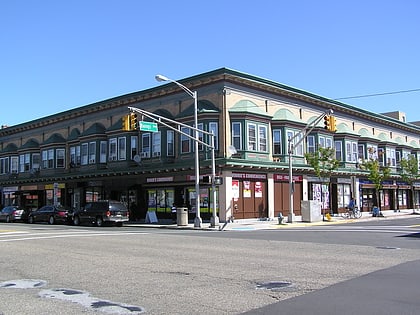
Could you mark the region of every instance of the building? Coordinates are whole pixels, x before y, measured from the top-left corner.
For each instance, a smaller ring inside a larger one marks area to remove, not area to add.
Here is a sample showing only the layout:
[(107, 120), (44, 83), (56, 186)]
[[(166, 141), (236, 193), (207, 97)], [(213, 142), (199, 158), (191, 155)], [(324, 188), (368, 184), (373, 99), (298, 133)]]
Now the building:
[[(355, 196), (363, 211), (370, 211), (374, 202), (374, 186), (360, 166), (361, 161), (372, 157), (392, 169), (392, 177), (382, 184), (381, 205), (382, 209), (400, 209), (413, 208), (410, 195), (414, 192), (418, 201), (420, 186), (414, 185), (415, 190), (401, 180), (399, 161), (413, 154), (418, 160), (420, 149), (420, 126), (405, 122), (405, 115), (388, 115), (374, 113), (262, 78), (225, 68), (221, 68), (177, 81), (198, 93), (198, 129), (214, 133), (215, 139), (215, 156), (216, 174), (224, 180), (217, 188), (217, 207), (221, 223), (231, 218), (272, 218), (281, 213), (286, 217), (289, 213), (291, 196), (295, 215), (301, 215), (301, 200), (320, 200), (328, 212), (340, 212), (347, 204), (351, 196)], [(191, 134), (192, 130), (181, 125), (193, 126), (195, 109), (192, 98), (173, 82), (149, 89), (117, 97), (21, 124), (0, 129), (0, 178), (1, 200), (2, 205), (18, 204), (27, 209), (35, 209), (45, 204), (59, 203), (76, 208), (82, 207), (86, 202), (102, 199), (118, 199), (128, 204), (133, 219), (144, 219), (146, 211), (156, 211), (158, 218), (170, 218), (172, 204), (188, 207), (193, 217), (195, 210), (194, 141), (184, 134)], [(123, 120), (129, 113), (128, 107), (139, 108), (176, 122), (171, 127), (159, 125), (158, 132), (123, 131)], [(200, 212), (203, 219), (210, 217), (214, 200), (211, 185), (202, 181), (213, 173), (209, 147), (199, 144), (200, 170)], [(333, 148), (341, 166), (326, 178), (318, 178), (305, 159), (304, 152), (315, 152), (320, 146)], [(299, 132), (330, 110), (334, 110), (337, 132), (326, 130), (322, 121), (318, 122), (307, 136), (289, 153), (289, 139), (300, 140)], [(289, 191), (289, 155), (292, 166), (293, 194)], [(200, 140), (209, 144), (209, 135), (200, 132)]]

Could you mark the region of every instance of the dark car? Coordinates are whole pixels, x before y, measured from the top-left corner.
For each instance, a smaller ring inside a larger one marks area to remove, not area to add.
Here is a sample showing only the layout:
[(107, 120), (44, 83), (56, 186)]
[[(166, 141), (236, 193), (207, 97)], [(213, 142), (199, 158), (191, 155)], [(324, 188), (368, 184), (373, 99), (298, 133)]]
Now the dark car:
[(62, 223), (69, 223), (70, 217), (69, 213), (69, 209), (63, 206), (59, 205), (55, 206), (51, 205), (41, 207), (37, 210), (30, 212), (28, 218), (28, 223), (43, 222), (48, 222), (49, 224)]
[(24, 210), (17, 206), (5, 206), (0, 212), (0, 221), (4, 221), (8, 223), (18, 221), (23, 219), (22, 214), (23, 216)]
[(76, 225), (83, 223), (93, 224), (97, 226), (101, 226), (105, 223), (112, 223), (121, 226), (123, 225), (123, 222), (127, 222), (129, 219), (129, 213), (127, 208), (122, 202), (109, 200), (103, 200), (105, 201), (90, 202), (86, 204), (84, 208), (80, 210), (73, 213), (73, 224)]

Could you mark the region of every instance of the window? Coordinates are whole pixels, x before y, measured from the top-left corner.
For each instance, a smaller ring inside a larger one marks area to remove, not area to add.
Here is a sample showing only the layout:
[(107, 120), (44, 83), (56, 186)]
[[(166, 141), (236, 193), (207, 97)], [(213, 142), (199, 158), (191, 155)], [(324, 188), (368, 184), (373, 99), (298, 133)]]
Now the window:
[(377, 160), (378, 158), (378, 150), (377, 146), (372, 145), (368, 145), (367, 147), (367, 151), (368, 155), (367, 158), (371, 160)]
[(335, 150), (336, 160), (341, 161), (343, 161), (342, 143), (341, 141), (340, 141), (335, 141)]
[(138, 149), (138, 136), (131, 136), (130, 141), (131, 153), (131, 157), (130, 155), (131, 160), (133, 160), (135, 156), (139, 154)]
[(38, 170), (40, 168), (41, 158), (39, 153), (33, 153), (32, 156), (32, 168)]
[(42, 167), (45, 169), (50, 169), (54, 167), (54, 149), (50, 149), (46, 150), (43, 150), (42, 153)]
[(11, 159), (10, 172), (13, 173), (18, 173), (18, 167), (19, 161), (17, 156), (12, 156)]
[(106, 163), (107, 151), (107, 142), (105, 141), (101, 141), (100, 144), (100, 161), (98, 162), (102, 163)]
[(96, 162), (96, 142), (90, 142), (89, 145), (89, 164), (95, 164)]
[(56, 149), (56, 168), (64, 168), (65, 166), (65, 149)]
[[(287, 132), (287, 138), (289, 143), (289, 139), (295, 137), (293, 142), (295, 145), (294, 147), (293, 154), (299, 156), (303, 156), (303, 141), (301, 141), (302, 137), (303, 137), (302, 133), (290, 130), (288, 131)], [(301, 142), (297, 145), (295, 144)]]
[(117, 140), (116, 138), (112, 138), (110, 139), (109, 140), (109, 161), (116, 161), (117, 159)]
[(19, 156), (19, 167), (20, 165), (19, 171), (22, 172), (28, 172), (30, 169), (30, 153), (26, 153)]
[(210, 122), (209, 125), (209, 132), (214, 134), (214, 144), (215, 150), (218, 150), (218, 123), (216, 122)]
[(237, 122), (233, 122), (232, 125), (232, 143), (236, 150), (242, 150), (242, 136), (241, 123)]
[(310, 135), (308, 136), (307, 137), (307, 152), (310, 153), (315, 153), (316, 149), (315, 142), (315, 136), (311, 135)]
[[(204, 135), (203, 132), (198, 132), (198, 139), (203, 142), (204, 142), (203, 135)], [(203, 150), (203, 144), (199, 142), (198, 145), (198, 150), (201, 151)], [(203, 128), (203, 124), (201, 123), (199, 123), (197, 127), (200, 130), (204, 130)], [(195, 136), (195, 131), (193, 131), (194, 133)]]
[(118, 160), (126, 160), (126, 137), (119, 137), (118, 140)]
[(248, 124), (248, 142), (247, 150), (252, 151), (256, 151), (257, 149), (257, 142), (256, 125), (254, 124)]
[(181, 135), (181, 153), (187, 153), (191, 152), (191, 143), (190, 139), (186, 134), (190, 135), (190, 129), (187, 127), (182, 127), (181, 130), (182, 134)]
[(174, 156), (174, 131), (172, 130), (168, 130), (167, 133), (167, 156)]
[(143, 134), (142, 135), (142, 151), (141, 155), (143, 158), (147, 158), (150, 157), (150, 151), (151, 147), (150, 138), (150, 133), (145, 133)]
[(365, 158), (365, 146), (363, 145), (358, 145), (358, 160), (364, 160)]
[(388, 166), (395, 167), (396, 165), (396, 150), (393, 148), (387, 148), (386, 151), (386, 159), (387, 157), (386, 165)]
[(273, 130), (273, 154), (282, 154), (282, 147), (281, 134), (281, 130)]
[(259, 147), (259, 151), (262, 152), (267, 152), (267, 127), (265, 126), (258, 126), (259, 134), (258, 132), (259, 137), (258, 139)]
[(5, 158), (0, 158), (0, 174), (7, 174), (9, 171), (9, 158), (7, 157)]
[(153, 141), (152, 148), (152, 153), (153, 157), (160, 157), (161, 155), (161, 133), (160, 131), (152, 134), (152, 143)]
[(384, 166), (385, 161), (384, 154), (384, 149), (382, 148), (378, 148), (378, 158), (377, 158), (380, 165), (383, 166)]
[(333, 146), (333, 139), (331, 138), (326, 138), (325, 141), (325, 147), (327, 148), (331, 148), (332, 150)]
[(357, 162), (358, 152), (358, 146), (357, 142), (350, 141), (346, 141), (346, 162), (351, 162), (355, 163)]
[(88, 163), (88, 143), (83, 143), (81, 146), (81, 165), (87, 165)]

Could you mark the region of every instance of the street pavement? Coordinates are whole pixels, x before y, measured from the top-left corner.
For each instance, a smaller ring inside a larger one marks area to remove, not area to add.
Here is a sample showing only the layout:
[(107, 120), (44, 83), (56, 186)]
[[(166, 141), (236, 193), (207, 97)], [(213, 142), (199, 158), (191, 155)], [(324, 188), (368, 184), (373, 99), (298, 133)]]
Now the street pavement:
[[(125, 224), (125, 226), (134, 226), (152, 228), (181, 229), (207, 230), (224, 231), (241, 231), (267, 229), (276, 229), (300, 227), (311, 226), (326, 226), (336, 224), (365, 221), (377, 221), (387, 219), (394, 219), (403, 218), (413, 214), (413, 209), (407, 209), (396, 212), (393, 210), (382, 211), (383, 217), (373, 217), (371, 213), (367, 212), (362, 212), (362, 217), (358, 219), (347, 219), (339, 215), (332, 216), (329, 220), (325, 219), (320, 221), (306, 222), (302, 221), (302, 216), (296, 216), (294, 221), (290, 223), (287, 222), (287, 218), (283, 218), (281, 221), (277, 218), (263, 219), (243, 219), (235, 220), (232, 222), (220, 223), (218, 226), (212, 227), (209, 222), (203, 222), (201, 228), (194, 227), (194, 223), (189, 223), (186, 225), (179, 225), (175, 223), (168, 223), (164, 222), (160, 223), (136, 223), (130, 222)], [(417, 210), (416, 214), (420, 214)]]

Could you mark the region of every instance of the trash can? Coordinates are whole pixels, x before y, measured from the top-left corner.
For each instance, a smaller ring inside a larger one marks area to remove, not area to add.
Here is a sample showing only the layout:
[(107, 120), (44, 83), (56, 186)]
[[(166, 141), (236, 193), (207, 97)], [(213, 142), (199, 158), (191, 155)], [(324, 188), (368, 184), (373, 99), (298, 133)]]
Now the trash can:
[(180, 207), (182, 208), (177, 208), (177, 225), (180, 226), (187, 226), (188, 224), (188, 208), (184, 207)]

